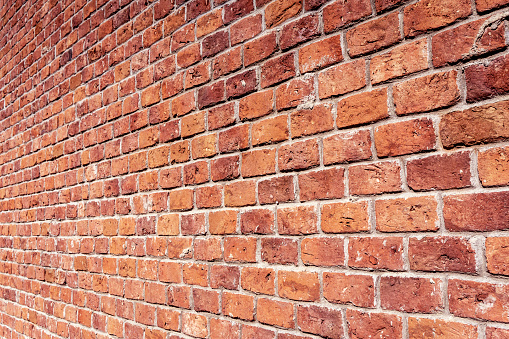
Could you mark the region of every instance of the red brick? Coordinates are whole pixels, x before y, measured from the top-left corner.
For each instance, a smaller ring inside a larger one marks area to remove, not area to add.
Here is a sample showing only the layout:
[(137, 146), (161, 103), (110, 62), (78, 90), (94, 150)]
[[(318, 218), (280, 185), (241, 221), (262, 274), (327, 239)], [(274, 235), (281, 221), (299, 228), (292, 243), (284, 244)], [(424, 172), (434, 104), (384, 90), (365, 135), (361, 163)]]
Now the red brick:
[(357, 132), (342, 132), (323, 139), (323, 152), (324, 164), (328, 165), (338, 163), (353, 162), (363, 160), (370, 159), (372, 155), (371, 150), (371, 141), (370, 132), (367, 130), (361, 130)]
[[(460, 97), (457, 81), (457, 71), (449, 71), (451, 72), (438, 73), (407, 81), (399, 84), (394, 87), (394, 103), (397, 115), (400, 115), (430, 111), (451, 106), (457, 103)], [(442, 93), (437, 99), (436, 93)]]
[(271, 210), (265, 209), (255, 209), (253, 210), (247, 211), (241, 214), (240, 221), (241, 230), (242, 234), (270, 234), (274, 232), (274, 214)]
[(259, 14), (257, 14), (252, 16), (244, 18), (240, 20), (231, 26), (230, 30), (231, 36), (231, 42), (232, 46), (252, 38), (261, 33), (262, 29), (262, 16)]
[(318, 78), (318, 86), (319, 97), (322, 99), (337, 95), (342, 95), (362, 88), (366, 86), (366, 64), (364, 59), (360, 59), (355, 61), (333, 67), (319, 73)]
[(256, 249), (257, 247), (256, 238), (250, 237), (229, 237), (224, 239), (224, 253), (225, 261), (230, 262), (256, 262)]
[(241, 272), (241, 285), (244, 290), (253, 291), (251, 292), (273, 295), (275, 294), (275, 277), (276, 273), (273, 269), (265, 268), (248, 267), (244, 267)]
[(260, 204), (269, 204), (285, 202), (291, 201), (295, 200), (294, 183), (292, 176), (286, 176), (284, 177), (276, 177), (271, 179), (260, 181), (258, 184), (258, 200)]
[(173, 96), (179, 93), (183, 90), (184, 86), (183, 77), (183, 73), (180, 73), (172, 77), (166, 78), (162, 81), (161, 87), (162, 95), (163, 99), (165, 99)]
[(509, 56), (505, 55), (491, 61), (488, 63), (470, 66), (465, 69), (465, 74), (467, 89), (467, 102), (473, 102), (490, 98), (494, 96), (502, 95), (509, 92)]
[[(261, 67), (261, 77), (260, 84), (262, 88), (265, 88), (273, 85), (293, 77), (296, 75), (294, 60), (294, 54), (289, 53), (284, 55), (271, 59), (265, 62)], [(289, 1), (287, 0), (277, 0), (280, 1)]]
[(289, 108), (297, 107), (298, 105), (307, 104), (315, 100), (314, 78), (308, 77), (292, 80), (289, 82), (279, 86), (276, 90), (276, 109), (279, 111)]
[(294, 328), (295, 324), (293, 318), (294, 312), (294, 308), (292, 303), (282, 302), (262, 298), (258, 300), (257, 307), (257, 319), (260, 323), (287, 328)]
[(244, 46), (244, 63), (246, 67), (254, 63), (264, 59), (271, 55), (276, 51), (277, 47), (276, 34), (272, 32), (251, 41), (247, 42)]
[(214, 132), (214, 134), (203, 135), (198, 137), (193, 138), (191, 145), (192, 151), (192, 158), (195, 159), (204, 158), (213, 156), (217, 154), (216, 146), (217, 142), (217, 136)]
[(181, 50), (177, 53), (177, 65), (180, 67), (185, 68), (192, 65), (201, 60), (200, 44), (196, 43), (195, 43)]
[(182, 185), (182, 168), (180, 167), (175, 167), (177, 168), (168, 169), (164, 169), (160, 171), (160, 180), (159, 185), (163, 188), (170, 188), (181, 187)]
[(442, 283), (441, 279), (430, 278), (432, 279), (420, 278), (388, 277), (381, 277), (380, 286), (381, 308), (407, 312), (430, 313), (436, 313), (441, 312), (443, 308), (442, 291), (441, 287)]
[(317, 301), (320, 296), (320, 286), (317, 273), (306, 272), (278, 271), (278, 290), (279, 296), (293, 300), (308, 301)]
[(170, 209), (173, 210), (187, 210), (192, 209), (193, 205), (193, 191), (190, 189), (183, 189), (181, 190), (172, 191), (171, 190), (169, 200), (170, 198)]
[(249, 148), (249, 124), (244, 124), (242, 125), (237, 125), (219, 133), (218, 142), (218, 148), (221, 153), (227, 153), (241, 150)]
[(226, 94), (227, 98), (238, 97), (255, 91), (257, 86), (257, 76), (255, 70), (248, 70), (248, 71), (241, 73), (230, 78), (226, 80)]
[(156, 84), (144, 90), (141, 94), (141, 103), (143, 107), (145, 107), (151, 105), (160, 101), (160, 94), (161, 86), (160, 84)]
[(350, 194), (357, 195), (376, 194), (394, 192), (400, 192), (401, 188), (400, 165), (396, 162), (379, 162), (368, 165), (363, 165), (351, 166), (349, 170), (350, 186)]
[(399, 199), (376, 200), (375, 204), (376, 220), (376, 229), (382, 232), (413, 232), (434, 231), (438, 230), (439, 226), (437, 211), (437, 203), (434, 197), (410, 197), (412, 198)]
[(298, 246), (297, 241), (289, 238), (262, 238), (261, 245), (261, 254), (262, 260), (269, 263), (282, 264), (297, 264), (298, 256)]
[(194, 91), (190, 91), (177, 97), (172, 100), (172, 114), (176, 116), (180, 116), (185, 115), (192, 111), (196, 108), (195, 95)]
[(235, 107), (234, 103), (228, 103), (221, 106), (214, 107), (208, 111), (207, 118), (208, 126), (209, 130), (213, 130), (233, 124), (235, 121)]
[(255, 205), (256, 201), (255, 181), (238, 181), (237, 182), (225, 185), (224, 192), (224, 202), (225, 206), (230, 207), (244, 206)]
[(270, 114), (273, 110), (273, 90), (265, 90), (267, 91), (258, 92), (241, 99), (239, 103), (239, 117), (243, 120), (249, 119), (253, 119), (259, 117)]
[(345, 257), (344, 252), (343, 239), (335, 238), (308, 238), (301, 241), (301, 258), (304, 264), (318, 266), (343, 266)]
[(253, 2), (244, 0), (237, 0), (224, 7), (224, 15), (225, 23), (228, 23), (232, 21), (242, 17), (246, 15), (254, 10)]
[(290, 124), (292, 133), (292, 137), (297, 137), (315, 134), (333, 129), (334, 123), (332, 113), (332, 107), (328, 105), (316, 105), (314, 108), (301, 110), (291, 113), (291, 120)]
[(376, 56), (371, 59), (370, 67), (371, 77), (371, 83), (376, 84), (391, 79), (417, 72), (428, 68), (428, 55), (426, 38), (417, 41), (395, 47), (390, 51), (381, 55)]
[(187, 69), (185, 76), (185, 88), (188, 89), (205, 83), (209, 81), (211, 77), (210, 70), (210, 62), (203, 62), (197, 65)]
[(346, 39), (349, 50), (349, 56), (355, 56), (365, 54), (393, 45), (401, 40), (401, 36), (399, 30), (399, 22), (398, 13), (393, 13), (386, 16), (361, 24), (350, 30), (346, 34)]
[(294, 143), (280, 147), (278, 155), (278, 166), (279, 170), (284, 171), (299, 170), (317, 166), (320, 164), (319, 155), (318, 144), (315, 139), (308, 140)]
[(288, 49), (296, 45), (314, 38), (320, 34), (319, 19), (318, 15), (312, 14), (303, 17), (284, 26), (281, 33), (280, 46), (282, 50)]
[(240, 173), (239, 168), (239, 156), (231, 156), (229, 157), (220, 158), (212, 160), (211, 165), (211, 178), (213, 181), (230, 180), (238, 177)]
[(436, 137), (432, 120), (424, 118), (379, 126), (375, 128), (374, 138), (378, 156), (381, 157), (394, 156), (421, 152), (435, 149)]
[(403, 258), (403, 239), (396, 237), (355, 237), (349, 239), (349, 247), (348, 251), (349, 255), (348, 264), (351, 267), (363, 268), (382, 269), (392, 270), (394, 271), (403, 270), (404, 263)]
[(454, 22), (459, 19), (467, 17), (472, 13), (471, 4), (468, 0), (448, 0), (444, 1), (430, 0), (420, 0), (420, 1), (412, 5), (407, 6), (404, 10), (404, 30), (405, 36), (415, 36), (426, 32), (435, 29), (445, 26)]
[(317, 215), (314, 207), (310, 206), (301, 206), (297, 207), (279, 208), (277, 214), (277, 221), (279, 234), (300, 235), (317, 233)]
[(337, 29), (345, 26), (364, 17), (368, 16), (372, 14), (371, 3), (367, 0), (357, 0), (351, 1), (337, 0), (323, 9), (324, 32), (328, 33)]
[(281, 115), (276, 117), (267, 119), (260, 121), (255, 122), (252, 127), (252, 145), (258, 145), (278, 142), (288, 139), (289, 135), (287, 116)]
[(486, 320), (498, 322), (509, 322), (509, 317), (505, 309), (509, 299), (509, 285), (505, 284), (497, 284), (485, 282), (479, 282), (450, 279), (448, 285), (449, 311), (455, 316)]
[(196, 113), (185, 116), (181, 119), (181, 137), (187, 137), (195, 135), (205, 131), (206, 128), (205, 123), (205, 111), (201, 111)]
[(403, 325), (402, 318), (396, 315), (371, 312), (365, 312), (349, 309), (346, 312), (346, 317), (348, 329), (350, 337), (355, 339), (360, 338), (378, 337), (385, 338), (397, 338), (403, 336)]
[(224, 31), (220, 31), (213, 34), (207, 37), (202, 40), (202, 54), (203, 58), (211, 57), (225, 50), (229, 47), (229, 34), (226, 30)]
[(237, 218), (237, 212), (228, 210), (226, 211), (217, 211), (209, 213), (209, 232), (212, 234), (232, 234), (236, 232)]
[(208, 334), (207, 323), (207, 319), (204, 315), (188, 313), (183, 313), (182, 318), (182, 332), (185, 334), (193, 336), (193, 337), (206, 338)]
[(220, 207), (222, 204), (222, 186), (218, 185), (210, 186), (200, 187), (196, 189), (196, 204), (197, 208), (207, 208)]
[(202, 16), (197, 19), (196, 28), (196, 34), (198, 38), (213, 32), (219, 28), (223, 26), (222, 14), (223, 10), (221, 9), (217, 9), (213, 11)]
[(443, 209), (445, 226), (449, 231), (491, 231), (507, 229), (507, 221), (509, 217), (509, 206), (507, 202), (508, 196), (507, 192), (492, 192), (490, 193), (467, 194), (461, 195), (453, 195), (444, 197), (444, 205)]
[(455, 339), (465, 338), (470, 339), (474, 339), (478, 337), (477, 329), (475, 326), (466, 324), (438, 319), (417, 318), (411, 317), (408, 320), (409, 339), (422, 339), (439, 336), (439, 337)]
[(189, 21), (210, 10), (211, 5), (209, 1), (201, 0), (193, 0), (187, 4), (187, 21)]
[[(498, 328), (489, 327), (487, 328), (486, 329), (486, 338), (489, 339), (502, 339), (506, 338), (509, 334), (509, 330)], [(468, 326), (473, 329), (472, 332), (472, 338), (475, 338), (476, 332), (474, 327)], [(462, 336), (466, 338), (468, 336)]]
[(254, 326), (242, 325), (242, 334), (241, 339), (248, 339), (252, 338), (263, 339), (274, 339), (275, 337), (275, 332), (267, 329)]
[(222, 320), (214, 318), (210, 318), (210, 339), (222, 339), (220, 338), (228, 339), (239, 339), (240, 333), (239, 324), (234, 323), (226, 320)]
[(184, 185), (191, 185), (200, 184), (208, 181), (208, 169), (207, 162), (203, 161), (195, 162), (184, 166)]
[(425, 158), (413, 160), (407, 163), (407, 180), (409, 187), (414, 190), (447, 189), (466, 187), (470, 186), (470, 156), (468, 152), (460, 152), (446, 155), (432, 156)]
[(509, 247), (507, 246), (509, 239), (508, 237), (488, 237), (485, 242), (487, 265), (488, 271), (493, 274), (509, 275), (509, 261), (508, 259)]
[(203, 286), (205, 287), (208, 286), (207, 276), (208, 274), (208, 269), (206, 265), (189, 263), (184, 265), (183, 270), (183, 274), (184, 282), (187, 284)]
[(332, 168), (327, 170), (312, 172), (307, 172), (309, 173), (299, 175), (298, 179), (300, 196), (300, 200), (303, 201), (319, 199), (329, 199), (340, 198), (344, 196), (344, 170), (340, 168)]
[(270, 3), (265, 9), (265, 22), (267, 28), (271, 28), (276, 26), (296, 15), (301, 11), (302, 7), (302, 0), (279, 0)]
[(237, 70), (242, 67), (242, 57), (241, 53), (242, 49), (241, 47), (237, 47), (229, 50), (215, 57), (212, 66), (213, 76), (215, 79), (223, 75), (228, 74)]
[(317, 70), (339, 62), (343, 60), (340, 37), (340, 35), (336, 35), (311, 44), (304, 47), (299, 50), (299, 65), (301, 74)]
[(433, 63), (434, 67), (440, 67), (449, 64), (453, 64), (461, 60), (468, 59), (475, 56), (500, 49), (506, 46), (504, 38), (504, 26), (500, 25), (494, 28), (488, 26), (478, 41), (476, 40), (479, 30), (486, 20), (482, 19), (470, 22), (434, 35), (432, 39)]
[(297, 325), (301, 331), (318, 335), (326, 338), (337, 339), (343, 338), (343, 334), (344, 332), (341, 311), (313, 305), (307, 306), (297, 306)]
[(330, 233), (352, 233), (365, 231), (369, 230), (368, 204), (364, 201), (360, 202), (345, 202), (326, 204), (322, 205), (321, 210), (321, 228), (323, 232)]
[(324, 296), (329, 302), (343, 304), (350, 304), (361, 307), (375, 307), (375, 283), (373, 277), (366, 275), (358, 275), (339, 273), (329, 273), (327, 272), (323, 274), (323, 292)]
[(219, 292), (215, 291), (211, 291), (207, 290), (194, 288), (193, 290), (194, 310), (198, 312), (206, 312), (218, 314), (219, 312)]
[(251, 296), (228, 292), (223, 292), (222, 297), (222, 311), (224, 315), (235, 318), (239, 318), (245, 320), (252, 321), (254, 318), (254, 298)]
[(448, 149), (459, 145), (464, 146), (468, 146), (481, 143), (489, 143), (508, 138), (509, 136), (508, 122), (509, 116), (509, 101), (502, 101), (495, 103), (476, 107), (462, 111), (452, 112), (442, 116), (440, 123), (440, 136), (444, 147)]
[(479, 12), (483, 12), (497, 8), (505, 5), (508, 3), (507, 0), (476, 0), (476, 5), (477, 9)]
[(336, 121), (338, 128), (365, 124), (377, 121), (382, 119), (388, 117), (387, 98), (387, 89), (384, 88), (351, 96), (338, 102), (337, 113), (337, 121)]
[(426, 237), (421, 239), (415, 238), (410, 238), (409, 247), (409, 254), (410, 268), (414, 270), (426, 271), (455, 272), (476, 273), (476, 268), (475, 251), (472, 243), (468, 239), (456, 237)]
[(213, 265), (211, 269), (210, 280), (210, 284), (212, 288), (224, 288), (232, 290), (237, 289), (239, 284), (240, 276), (240, 271), (239, 267), (231, 266)]
[(500, 147), (478, 152), (478, 169), (480, 182), (484, 187), (506, 185), (509, 183), (509, 155), (507, 147)]

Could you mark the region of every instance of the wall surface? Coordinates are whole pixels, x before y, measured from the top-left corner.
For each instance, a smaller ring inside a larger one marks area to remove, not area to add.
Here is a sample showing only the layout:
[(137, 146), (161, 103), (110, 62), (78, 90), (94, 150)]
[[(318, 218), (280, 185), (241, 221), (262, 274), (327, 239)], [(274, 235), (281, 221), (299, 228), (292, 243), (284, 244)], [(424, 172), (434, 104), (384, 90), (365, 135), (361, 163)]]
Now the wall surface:
[(0, 338), (264, 338), (509, 339), (509, 72), (508, 35), (509, 0), (178, 0), (49, 0), (1, 0), (0, 9)]

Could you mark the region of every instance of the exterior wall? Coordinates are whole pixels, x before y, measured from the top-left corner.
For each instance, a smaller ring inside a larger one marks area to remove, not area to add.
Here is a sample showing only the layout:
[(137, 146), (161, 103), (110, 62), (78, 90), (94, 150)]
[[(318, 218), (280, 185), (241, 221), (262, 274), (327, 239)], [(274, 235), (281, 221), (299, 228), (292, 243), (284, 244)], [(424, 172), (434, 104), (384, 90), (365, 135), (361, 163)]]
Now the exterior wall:
[(508, 0), (191, 0), (105, 0), (0, 1), (0, 337), (5, 338), (309, 338), (396, 338), (509, 339), (509, 109)]

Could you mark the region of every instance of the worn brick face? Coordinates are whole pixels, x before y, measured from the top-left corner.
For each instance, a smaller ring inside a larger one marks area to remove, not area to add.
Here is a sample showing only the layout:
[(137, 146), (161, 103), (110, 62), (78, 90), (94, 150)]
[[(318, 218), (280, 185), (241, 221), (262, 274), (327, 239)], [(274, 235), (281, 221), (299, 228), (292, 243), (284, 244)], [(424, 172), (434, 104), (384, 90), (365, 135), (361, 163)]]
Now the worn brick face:
[(22, 1), (4, 0), (0, 6), (0, 338), (163, 339), (198, 338), (224, 339), (374, 339), (508, 339), (509, 245), (509, 107), (508, 0), (132, 0)]

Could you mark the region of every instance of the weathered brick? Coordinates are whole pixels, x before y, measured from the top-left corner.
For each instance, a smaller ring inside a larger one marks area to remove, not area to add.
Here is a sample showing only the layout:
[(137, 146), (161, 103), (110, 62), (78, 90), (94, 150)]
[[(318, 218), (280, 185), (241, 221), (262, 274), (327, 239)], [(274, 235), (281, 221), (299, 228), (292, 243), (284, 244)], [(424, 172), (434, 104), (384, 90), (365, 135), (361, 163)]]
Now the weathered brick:
[(323, 158), (324, 164), (328, 165), (338, 163), (353, 162), (363, 160), (370, 159), (372, 155), (371, 150), (371, 138), (369, 130), (362, 130), (355, 132), (341, 132), (323, 139)]
[[(400, 115), (431, 111), (437, 109), (448, 107), (457, 103), (460, 97), (459, 90), (457, 83), (457, 71), (451, 71), (449, 72), (439, 73), (411, 80), (395, 85), (393, 94), (394, 98), (394, 104), (397, 114)], [(435, 93), (442, 93), (437, 97)]]
[(279, 234), (285, 234), (296, 235), (317, 233), (317, 216), (314, 207), (301, 206), (299, 207), (279, 208), (277, 212), (277, 219)]
[(400, 168), (399, 164), (395, 162), (381, 162), (368, 165), (358, 165), (350, 167), (349, 177), (350, 193), (356, 195), (376, 194), (394, 192), (400, 192), (402, 183), (401, 184)]
[(478, 337), (477, 327), (467, 324), (438, 319), (417, 318), (411, 317), (408, 320), (409, 339), (422, 339), (435, 336), (454, 339), (464, 338), (473, 339)]
[(276, 92), (276, 109), (279, 111), (289, 108), (297, 107), (298, 105), (305, 104), (309, 104), (315, 100), (314, 89), (314, 79), (311, 77), (306, 77), (304, 78), (291, 80), (290, 82), (281, 85), (277, 87)]
[(375, 204), (376, 220), (376, 229), (383, 232), (409, 232), (436, 231), (439, 227), (437, 211), (437, 203), (434, 197), (412, 197), (404, 199), (376, 200)]
[(478, 168), (479, 178), (483, 187), (492, 186), (507, 185), (509, 182), (509, 156), (507, 147), (501, 147), (499, 148), (492, 148), (478, 153)]
[(445, 26), (454, 22), (459, 19), (469, 16), (472, 12), (471, 3), (467, 0), (448, 0), (444, 1), (430, 0), (421, 0), (416, 3), (405, 7), (404, 12), (404, 30), (405, 36), (415, 36), (426, 32), (435, 29)]
[(298, 176), (299, 189), (300, 195), (300, 200), (303, 201), (319, 199), (329, 199), (340, 198), (344, 196), (344, 170), (340, 168), (332, 168), (326, 170), (306, 173)]
[(350, 267), (365, 268), (380, 269), (395, 270), (393, 271), (403, 270), (403, 239), (396, 237), (367, 237), (363, 238), (356, 237), (350, 238), (348, 251), (349, 255), (348, 264)]
[(398, 13), (393, 13), (386, 16), (361, 24), (350, 30), (346, 34), (346, 39), (350, 57), (364, 54), (393, 45), (401, 40), (401, 36), (399, 30), (399, 22)]
[(253, 119), (259, 117), (269, 114), (273, 111), (273, 90), (267, 90), (252, 94), (246, 97), (241, 99), (239, 103), (239, 117), (243, 120), (249, 119)]
[[(504, 309), (508, 301), (509, 291), (509, 286), (506, 284), (497, 284), (485, 282), (477, 282), (454, 279), (450, 279), (448, 285), (449, 308), (451, 313), (456, 316), (487, 320), (499, 322), (508, 322), (509, 318), (507, 313)], [(491, 307), (486, 307), (487, 303)]]
[(414, 270), (429, 271), (446, 271), (450, 272), (455, 271), (469, 273), (476, 273), (475, 251), (471, 242), (464, 238), (454, 237), (426, 237), (421, 239), (415, 238), (410, 238), (409, 247), (409, 254), (410, 268)]
[(329, 105), (324, 105), (320, 104), (315, 106), (311, 109), (305, 109), (294, 112), (290, 115), (291, 119), (290, 126), (292, 137), (297, 137), (315, 134), (333, 129), (334, 125), (332, 111), (332, 107)]
[(278, 271), (278, 290), (279, 296), (293, 300), (310, 301), (317, 301), (320, 295), (320, 286), (317, 273), (306, 272)]
[(246, 67), (254, 63), (264, 59), (271, 55), (276, 51), (277, 47), (276, 34), (272, 32), (253, 40), (246, 43), (244, 47), (244, 63)]
[(278, 153), (278, 167), (280, 171), (284, 171), (299, 170), (318, 166), (320, 161), (319, 158), (319, 152), (317, 140), (312, 139), (304, 141), (292, 143), (292, 144), (281, 146)]
[(486, 251), (487, 267), (489, 272), (495, 274), (509, 275), (509, 262), (507, 254), (509, 250), (507, 244), (509, 238), (505, 237), (488, 237), (485, 243)]
[(395, 47), (389, 52), (373, 57), (370, 64), (371, 80), (373, 84), (375, 84), (423, 70), (428, 68), (428, 58), (427, 43), (425, 39), (422, 39), (417, 41)]
[(248, 123), (243, 125), (237, 125), (219, 133), (218, 140), (218, 148), (221, 153), (227, 153), (240, 150), (247, 149), (249, 146), (249, 127)]
[(375, 336), (393, 338), (402, 337), (403, 333), (403, 322), (401, 317), (396, 315), (371, 312), (364, 312), (356, 310), (348, 309), (346, 313), (346, 317), (349, 333), (351, 338), (377, 337)]
[(345, 257), (344, 252), (343, 239), (337, 238), (306, 238), (301, 243), (301, 258), (304, 264), (318, 266), (343, 266)]
[(303, 17), (284, 26), (281, 33), (281, 38), (279, 42), (281, 49), (285, 50), (303, 42), (310, 40), (319, 35), (320, 31), (319, 22), (319, 18), (317, 14), (312, 14)]
[(366, 275), (335, 273), (324, 272), (323, 277), (323, 292), (324, 296), (329, 302), (343, 304), (350, 304), (361, 307), (375, 307), (375, 283), (373, 277)]
[(449, 64), (453, 64), (461, 60), (468, 59), (481, 54), (497, 50), (505, 47), (506, 45), (504, 38), (504, 29), (502, 24), (494, 28), (488, 26), (478, 41), (477, 36), (482, 24), (486, 22), (483, 18), (475, 21), (464, 24), (434, 35), (432, 39), (433, 63), (434, 67), (439, 67)]
[(470, 156), (468, 152), (459, 152), (445, 155), (431, 156), (420, 159), (412, 160), (407, 162), (407, 180), (409, 187), (416, 191), (423, 190), (438, 189), (442, 190), (447, 189), (466, 187), (471, 186), (470, 177)]
[(222, 308), (223, 314), (234, 318), (238, 318), (249, 321), (254, 319), (254, 298), (251, 296), (228, 292), (223, 292), (222, 297)]
[(338, 128), (342, 128), (352, 126), (365, 124), (377, 121), (388, 117), (387, 96), (387, 89), (383, 89), (375, 90), (368, 92), (357, 94), (339, 101), (337, 109), (337, 117), (336, 121)]
[(295, 200), (294, 183), (292, 176), (283, 176), (261, 181), (258, 184), (258, 200), (260, 204), (269, 204), (287, 202)]
[(241, 214), (240, 222), (241, 230), (242, 234), (269, 234), (273, 233), (274, 229), (274, 214), (271, 210), (263, 209), (254, 209)]
[(505, 94), (509, 92), (509, 56), (506, 55), (493, 60), (486, 64), (474, 65), (470, 66), (465, 69), (465, 75), (467, 87), (467, 102), (473, 102), (490, 98), (494, 96)]
[(509, 119), (509, 101), (502, 101), (497, 103), (474, 107), (463, 111), (458, 111), (446, 114), (441, 118), (440, 125), (440, 137), (445, 148), (452, 148), (456, 146), (463, 145), (467, 146), (482, 143), (489, 143), (508, 138), (509, 134), (507, 119)]
[(245, 18), (232, 25), (230, 30), (231, 38), (231, 42), (232, 46), (254, 37), (262, 32), (262, 16), (259, 14), (258, 14)]
[(267, 268), (246, 267), (241, 270), (241, 285), (243, 289), (257, 293), (272, 295), (276, 294), (275, 293), (275, 278), (276, 274), (274, 270)]
[(317, 70), (339, 62), (343, 60), (341, 45), (340, 35), (336, 35), (313, 43), (304, 47), (299, 50), (299, 66), (301, 74)]
[(394, 156), (421, 152), (435, 149), (436, 137), (431, 119), (421, 119), (401, 122), (379, 126), (375, 128), (374, 136), (378, 157)]
[(288, 121), (287, 116), (281, 115), (276, 117), (267, 119), (260, 121), (255, 122), (252, 127), (252, 145), (258, 145), (278, 142), (289, 139)]
[(267, 28), (271, 28), (276, 26), (296, 15), (301, 11), (302, 7), (302, 0), (278, 0), (270, 3), (265, 9), (265, 20)]
[(324, 31), (327, 33), (347, 25), (364, 17), (371, 15), (372, 11), (370, 2), (367, 0), (355, 0), (353, 1), (337, 0), (325, 7), (323, 11)]
[(370, 227), (369, 225), (368, 206), (367, 202), (363, 201), (364, 202), (353, 202), (324, 204), (321, 208), (321, 228), (323, 232), (330, 233), (353, 233), (357, 232), (368, 231)]
[(366, 64), (364, 59), (360, 59), (349, 63), (339, 65), (331, 68), (319, 73), (318, 78), (318, 87), (319, 97), (322, 99), (337, 95), (342, 95), (364, 87), (366, 84)]
[(297, 306), (297, 324), (301, 331), (318, 335), (323, 337), (335, 339), (343, 338), (343, 325), (341, 311), (339, 310), (320, 307), (314, 305), (306, 306)]
[(297, 241), (289, 238), (262, 238), (261, 245), (261, 252), (262, 260), (269, 263), (282, 264), (297, 264), (298, 256), (298, 245)]
[(261, 77), (260, 84), (262, 88), (265, 88), (288, 79), (296, 75), (296, 71), (294, 61), (294, 54), (289, 53), (284, 55), (276, 57), (265, 62), (261, 67)]
[(282, 302), (262, 298), (258, 300), (257, 307), (257, 320), (260, 322), (265, 324), (278, 326), (286, 328), (294, 328), (294, 308), (292, 303)]
[(387, 276), (389, 277), (382, 277), (380, 281), (380, 288), (381, 308), (413, 313), (415, 312), (422, 313), (437, 313), (443, 310), (442, 290), (441, 286), (443, 282), (439, 279), (433, 278), (417, 278), (395, 277)]

